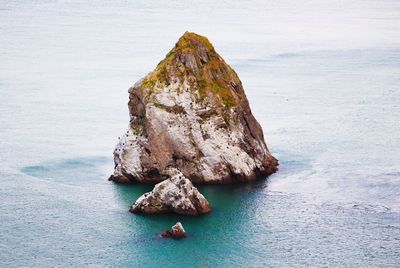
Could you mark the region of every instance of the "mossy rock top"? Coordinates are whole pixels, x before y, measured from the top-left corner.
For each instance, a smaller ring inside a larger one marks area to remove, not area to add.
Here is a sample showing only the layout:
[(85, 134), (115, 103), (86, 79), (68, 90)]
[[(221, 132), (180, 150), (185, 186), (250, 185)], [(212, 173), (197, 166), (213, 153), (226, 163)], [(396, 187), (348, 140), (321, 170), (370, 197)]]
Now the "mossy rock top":
[(206, 37), (190, 32), (186, 32), (178, 41), (173, 48), (157, 66), (154, 71), (150, 73), (144, 78), (139, 87), (143, 91), (141, 95), (149, 97), (154, 93), (163, 89), (174, 83), (188, 83), (191, 91), (198, 93), (198, 101), (203, 102), (207, 102), (227, 108), (235, 107), (239, 102), (244, 93), (241, 82), (233, 69), (218, 55), (213, 46)]

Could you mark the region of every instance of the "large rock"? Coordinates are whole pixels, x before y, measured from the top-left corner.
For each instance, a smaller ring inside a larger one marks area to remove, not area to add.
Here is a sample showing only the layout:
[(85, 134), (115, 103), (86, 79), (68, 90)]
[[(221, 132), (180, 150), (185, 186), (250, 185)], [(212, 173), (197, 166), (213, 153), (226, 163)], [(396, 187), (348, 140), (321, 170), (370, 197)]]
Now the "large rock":
[(186, 32), (162, 61), (157, 66), (155, 70), (136, 83), (129, 91), (129, 100), (130, 122), (128, 130), (119, 140), (114, 152), (115, 170), (110, 180), (121, 182), (146, 182), (157, 183), (169, 177), (164, 175), (164, 169), (173, 167), (181, 171), (185, 177), (195, 183), (226, 183), (250, 181), (262, 176), (268, 175), (276, 171), (278, 162), (270, 153), (264, 140), (262, 128), (252, 114), (242, 84), (234, 70), (218, 55), (207, 38), (193, 33)]
[(208, 201), (204, 197), (193, 185), (190, 181), (183, 176), (181, 172), (177, 172), (172, 177), (157, 184), (151, 192), (143, 194), (130, 208), (130, 212), (150, 214), (153, 214), (165, 212), (173, 212), (186, 215), (197, 215), (207, 213), (211, 211)]

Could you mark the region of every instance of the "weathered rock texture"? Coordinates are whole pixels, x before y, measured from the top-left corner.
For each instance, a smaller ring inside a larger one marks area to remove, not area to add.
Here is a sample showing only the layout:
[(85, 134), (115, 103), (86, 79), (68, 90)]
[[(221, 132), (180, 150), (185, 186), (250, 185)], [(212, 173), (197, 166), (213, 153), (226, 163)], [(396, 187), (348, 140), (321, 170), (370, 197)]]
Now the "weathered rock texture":
[(128, 131), (121, 137), (114, 152), (115, 170), (110, 179), (119, 182), (143, 182), (156, 183), (168, 178), (164, 175), (164, 170), (171, 167), (179, 169), (193, 183), (226, 183), (250, 181), (262, 176), (271, 174), (277, 170), (277, 160), (270, 154), (264, 140), (262, 128), (252, 114), (240, 80), (235, 72), (216, 52), (207, 38), (193, 33), (186, 32), (162, 61), (157, 66), (155, 70), (136, 83), (129, 91), (129, 99), (130, 123)]
[(207, 213), (211, 211), (208, 202), (200, 192), (195, 188), (191, 182), (182, 175), (182, 173), (177, 173), (177, 174), (166, 180), (157, 184), (152, 191), (143, 195), (134, 203), (130, 209), (131, 212), (143, 213), (148, 214), (153, 214), (165, 212), (173, 212), (186, 215), (198, 215)]

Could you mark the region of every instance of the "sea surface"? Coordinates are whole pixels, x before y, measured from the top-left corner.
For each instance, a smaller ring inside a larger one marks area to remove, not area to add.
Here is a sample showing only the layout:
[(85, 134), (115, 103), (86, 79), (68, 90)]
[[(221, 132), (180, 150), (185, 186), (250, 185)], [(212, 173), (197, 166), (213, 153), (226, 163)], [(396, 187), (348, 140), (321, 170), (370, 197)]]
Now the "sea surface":
[[(0, 267), (400, 267), (400, 1), (341, 1), (329, 0), (280, 1), (274, 0), (208, 1), (10, 1), (0, 0)], [(113, 170), (112, 153), (118, 138), (128, 127), (128, 87), (153, 69), (186, 30), (207, 36), (221, 55), (237, 72), (242, 81), (253, 112), (263, 128), (269, 150), (280, 160), (280, 171), (255, 183), (229, 186), (199, 186), (200, 190), (212, 204), (213, 213), (197, 218), (174, 215), (142, 216), (129, 213), (127, 208), (142, 194), (153, 187), (146, 185), (116, 185), (106, 180)], [(188, 237), (179, 241), (160, 238), (159, 234), (180, 220), (188, 232)]]

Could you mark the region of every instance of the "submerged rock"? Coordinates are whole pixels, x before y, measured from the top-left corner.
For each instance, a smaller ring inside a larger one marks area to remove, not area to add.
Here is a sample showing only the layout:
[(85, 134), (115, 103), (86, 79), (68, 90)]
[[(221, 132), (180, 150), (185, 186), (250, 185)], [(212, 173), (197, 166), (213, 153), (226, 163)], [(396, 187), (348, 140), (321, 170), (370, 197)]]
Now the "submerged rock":
[(166, 230), (160, 235), (165, 238), (169, 238), (171, 237), (177, 239), (181, 238), (186, 237), (186, 232), (183, 227), (181, 223), (179, 222), (177, 222), (173, 227), (172, 225), (172, 230)]
[(211, 211), (208, 202), (192, 183), (179, 172), (178, 172), (170, 178), (156, 185), (152, 191), (144, 194), (133, 204), (129, 211), (132, 212), (139, 213), (154, 214), (166, 212), (173, 212), (186, 215), (197, 215), (207, 213)]
[(234, 70), (219, 56), (207, 38), (193, 33), (186, 32), (162, 61), (157, 66), (155, 70), (136, 83), (129, 91), (129, 102), (130, 122), (128, 130), (120, 139), (114, 151), (115, 171), (109, 179), (118, 182), (147, 182), (156, 183), (166, 179), (165, 170), (172, 167), (178, 169), (186, 178), (195, 183), (226, 183), (250, 181), (262, 176), (269, 175), (277, 170), (278, 161), (271, 155), (264, 140), (262, 128), (252, 114), (242, 84)]

